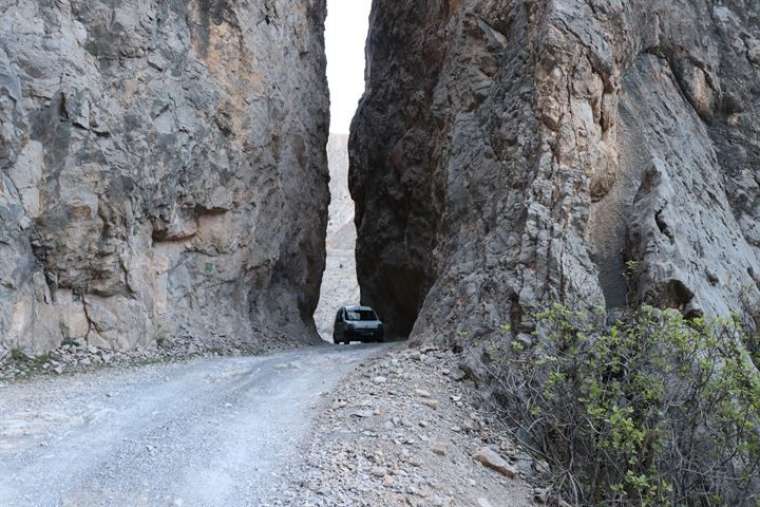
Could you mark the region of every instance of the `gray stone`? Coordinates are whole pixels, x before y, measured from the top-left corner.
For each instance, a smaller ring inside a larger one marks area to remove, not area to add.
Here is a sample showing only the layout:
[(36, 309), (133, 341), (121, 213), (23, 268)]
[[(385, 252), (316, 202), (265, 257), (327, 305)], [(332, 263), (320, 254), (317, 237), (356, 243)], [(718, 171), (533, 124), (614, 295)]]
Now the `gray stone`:
[(553, 2), (478, 0), (420, 5), (413, 1), (378, 0), (368, 45), (367, 90), (355, 120), (350, 145), (350, 182), (357, 209), (357, 262), (363, 302), (374, 306), (389, 320), (388, 334), (477, 345), (485, 336), (498, 339), (506, 325), (513, 336), (533, 332), (531, 316), (549, 301), (605, 310), (647, 303), (680, 309), (687, 316), (726, 316), (735, 311), (760, 324), (760, 130), (760, 70), (755, 63), (760, 3), (734, 0), (717, 5), (707, 0), (671, 1), (564, 0)]
[(747, 42), (748, 49), (747, 50), (747, 55), (750, 61), (754, 64), (760, 66), (760, 40), (756, 39), (748, 39)]
[(38, 354), (54, 349), (68, 338), (105, 349), (130, 350), (180, 335), (200, 342), (231, 337), (248, 344), (269, 339), (317, 340), (313, 320), (324, 263), (324, 236), (328, 198), (326, 155), (328, 107), (323, 40), (324, 1), (277, 0), (169, 2), (64, 0), (57, 2), (0, 2), (0, 344)]
[(435, 410), (439, 407), (440, 403), (438, 400), (426, 398), (424, 398), (420, 400), (421, 404), (426, 406)]
[(515, 469), (508, 463), (497, 453), (492, 449), (486, 447), (478, 450), (474, 456), (475, 460), (482, 464), (482, 465), (495, 471), (502, 475), (511, 479), (515, 477), (517, 473)]
[(439, 442), (435, 442), (431, 447), (431, 451), (435, 454), (442, 457), (446, 456), (448, 451), (448, 447), (445, 443)]

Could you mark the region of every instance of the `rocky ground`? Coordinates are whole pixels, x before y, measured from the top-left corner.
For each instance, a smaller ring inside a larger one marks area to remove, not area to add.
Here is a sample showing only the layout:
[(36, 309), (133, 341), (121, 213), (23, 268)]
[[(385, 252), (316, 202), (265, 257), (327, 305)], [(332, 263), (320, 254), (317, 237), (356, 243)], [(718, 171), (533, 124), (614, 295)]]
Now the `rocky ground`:
[[(315, 348), (263, 358), (234, 358), (200, 359), (184, 363), (125, 368), (140, 363), (217, 354), (238, 355), (250, 352), (232, 343), (220, 343), (220, 350), (198, 350), (177, 340), (159, 349), (142, 351), (127, 355), (69, 345), (40, 360), (10, 359), (0, 369), (1, 411), (0, 426), (14, 434), (0, 432), (0, 448), (10, 452), (25, 446), (26, 426), (32, 427), (81, 407), (79, 399), (110, 400), (118, 386), (170, 382), (185, 399), (190, 391), (210, 378), (206, 368), (236, 368), (237, 362), (254, 365), (240, 374), (248, 387), (230, 396), (209, 392), (195, 399), (207, 406), (216, 403), (238, 407), (235, 413), (250, 429), (268, 427), (252, 404), (246, 410), (237, 402), (263, 389), (271, 394), (266, 406), (271, 413), (291, 412), (291, 396), (308, 390), (310, 411), (283, 421), (283, 428), (298, 422), (301, 436), (290, 438), (285, 446), (265, 439), (269, 446), (278, 445), (289, 458), (276, 467), (277, 495), (257, 490), (258, 505), (273, 507), (290, 506), (451, 506), (500, 507), (559, 503), (533, 484), (539, 484), (546, 465), (518, 447), (463, 370), (457, 367), (460, 358), (454, 353), (431, 347), (416, 349), (400, 344), (374, 349), (363, 346)], [(156, 389), (132, 389), (123, 407), (93, 407), (97, 414), (107, 409), (116, 412), (151, 401)], [(130, 452), (144, 447), (153, 460), (175, 460), (161, 450), (177, 447), (167, 436), (160, 445), (152, 441), (140, 448), (138, 440), (129, 440)], [(275, 374), (281, 368), (299, 387), (288, 390), (266, 378), (257, 383), (256, 378), (264, 364)], [(179, 487), (170, 497), (183, 499), (185, 505), (203, 505), (199, 491)], [(66, 434), (96, 434), (85, 416), (75, 427), (59, 429)], [(110, 464), (108, 481), (116, 481), (120, 496), (128, 489), (114, 478), (121, 476), (119, 460)], [(249, 462), (250, 483), (265, 484), (256, 458)], [(60, 494), (77, 495), (92, 492), (84, 482)], [(157, 411), (176, 422), (183, 418), (171, 407)], [(23, 473), (31, 481), (36, 471), (9, 466), (8, 473)], [(149, 460), (137, 461), (141, 473), (152, 469)], [(58, 446), (56, 435), (46, 433), (46, 445)], [(100, 397), (76, 389), (105, 389)], [(150, 416), (146, 420), (148, 434), (158, 428)], [(74, 446), (66, 452), (75, 457), (85, 449)], [(265, 352), (284, 348), (286, 344), (271, 343)], [(242, 462), (236, 465), (235, 474), (247, 474)], [(90, 466), (111, 458), (92, 456)], [(39, 372), (63, 377), (59, 380), (47, 379)], [(8, 380), (32, 376), (24, 384)], [(19, 499), (8, 484), (7, 497)], [(168, 485), (174, 479), (163, 472)], [(37, 459), (32, 456), (24, 461), (27, 465)], [(288, 395), (276, 394), (284, 389)]]
[(228, 337), (215, 337), (200, 341), (186, 337), (168, 337), (158, 341), (156, 345), (138, 348), (134, 351), (120, 352), (81, 344), (75, 341), (69, 341), (50, 353), (30, 358), (18, 349), (8, 349), (0, 346), (0, 386), (5, 382), (23, 379), (41, 375), (62, 375), (94, 371), (104, 367), (121, 367), (167, 361), (187, 360), (193, 358), (223, 356), (264, 355), (293, 348), (293, 343), (285, 338), (279, 340), (272, 339), (249, 341), (235, 340)]
[(532, 487), (528, 482), (539, 479), (544, 465), (516, 446), (475, 393), (474, 387), (463, 371), (453, 367), (459, 362), (454, 354), (433, 348), (414, 350), (403, 347), (367, 360), (328, 397), (305, 452), (305, 464), (291, 473), (292, 486), (275, 506), (455, 506), (498, 507), (531, 505), (548, 501), (546, 492)]
[(387, 345), (361, 345), (346, 347), (323, 345), (260, 357), (214, 358), (122, 368), (113, 368), (56, 378), (36, 377), (24, 382), (0, 383), (0, 504), (4, 507), (53, 506), (106, 507), (172, 506), (195, 507), (245, 507), (266, 505), (283, 496), (286, 472), (302, 463), (301, 446), (309, 437), (323, 397), (364, 360), (391, 348)]

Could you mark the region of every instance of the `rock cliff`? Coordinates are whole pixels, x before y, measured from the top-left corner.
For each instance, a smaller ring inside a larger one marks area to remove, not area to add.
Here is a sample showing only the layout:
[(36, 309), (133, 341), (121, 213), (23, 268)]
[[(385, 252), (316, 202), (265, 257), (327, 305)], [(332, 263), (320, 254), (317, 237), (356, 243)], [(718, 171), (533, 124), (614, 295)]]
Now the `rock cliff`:
[(178, 1), (35, 0), (21, 2), (0, 0), (0, 346), (40, 354), (68, 341), (121, 350), (147, 346), (172, 335), (198, 338), (227, 336), (250, 341), (272, 337), (317, 339), (313, 320), (324, 262), (324, 242), (329, 194), (325, 151), (329, 114), (323, 42), (324, 0), (206, 0)]
[[(438, 0), (431, 2), (375, 0), (368, 43), (367, 91), (352, 128), (350, 186), (357, 205), (357, 260), (363, 300), (377, 308), (395, 335), (482, 337), (509, 324), (513, 335), (531, 331), (531, 312), (550, 300), (613, 310), (645, 302), (677, 308), (687, 315), (741, 313), (753, 319), (760, 315), (760, 87), (760, 5), (748, 0), (632, 0)], [(0, 346), (42, 353), (68, 340), (123, 350), (152, 344), (174, 334), (186, 337), (316, 337), (313, 320), (325, 258), (328, 192), (326, 155), (328, 104), (323, 42), (324, 0), (197, 0), (186, 2), (80, 0), (0, 2)]]
[(510, 325), (513, 336), (531, 330), (531, 312), (550, 300), (613, 310), (646, 302), (679, 309), (688, 315), (725, 315), (734, 310), (757, 319), (760, 288), (760, 4), (747, 0), (729, 0), (718, 3), (705, 0), (457, 0), (426, 2), (376, 0), (373, 10), (368, 47), (367, 91), (352, 126), (350, 187), (357, 204), (358, 272), (364, 302), (375, 305), (398, 334), (455, 336), (474, 340)]

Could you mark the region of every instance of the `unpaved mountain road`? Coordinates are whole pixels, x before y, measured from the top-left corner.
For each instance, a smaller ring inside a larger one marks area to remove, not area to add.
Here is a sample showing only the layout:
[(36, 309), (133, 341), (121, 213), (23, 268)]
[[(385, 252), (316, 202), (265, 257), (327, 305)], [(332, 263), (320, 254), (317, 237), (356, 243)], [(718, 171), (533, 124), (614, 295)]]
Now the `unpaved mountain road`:
[(241, 506), (264, 505), (275, 497), (288, 469), (300, 464), (303, 442), (308, 434), (324, 394), (333, 390), (343, 378), (367, 358), (387, 350), (388, 346), (362, 346), (342, 347), (326, 346), (261, 357), (201, 359), (179, 364), (161, 364), (56, 378), (45, 378), (0, 386), (0, 506), (143, 506), (166, 505), (199, 506)]

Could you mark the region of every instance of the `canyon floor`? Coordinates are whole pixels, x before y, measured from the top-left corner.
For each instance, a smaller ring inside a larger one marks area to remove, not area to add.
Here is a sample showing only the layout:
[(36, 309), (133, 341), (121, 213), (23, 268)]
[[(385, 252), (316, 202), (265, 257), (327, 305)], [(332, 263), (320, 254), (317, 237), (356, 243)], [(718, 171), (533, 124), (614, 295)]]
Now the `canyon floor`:
[[(531, 505), (534, 492), (520, 477), (533, 475), (536, 463), (489, 429), (488, 415), (479, 413), (469, 401), (473, 392), (459, 370), (450, 370), (450, 353), (433, 350), (417, 351), (398, 345), (323, 346), (259, 357), (198, 359), (181, 363), (112, 368), (70, 375), (39, 377), (0, 385), (0, 506), (148, 506), (397, 505), (486, 506)], [(484, 450), (495, 463), (474, 457)]]

